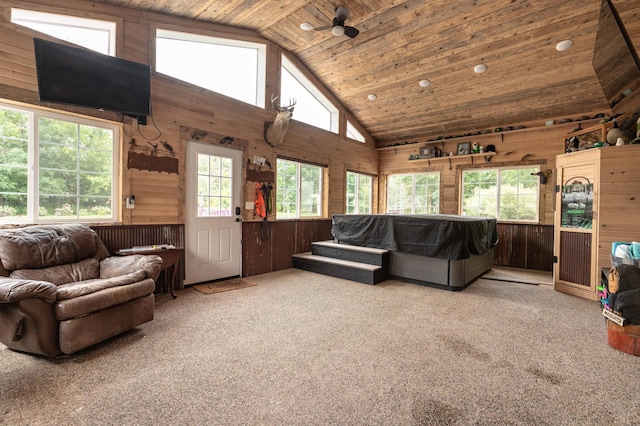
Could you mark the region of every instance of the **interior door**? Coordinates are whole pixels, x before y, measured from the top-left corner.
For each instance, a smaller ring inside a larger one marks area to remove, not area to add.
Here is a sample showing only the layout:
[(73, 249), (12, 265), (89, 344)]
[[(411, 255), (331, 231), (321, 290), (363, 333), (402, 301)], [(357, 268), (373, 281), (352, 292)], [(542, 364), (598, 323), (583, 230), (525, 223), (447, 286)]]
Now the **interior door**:
[(188, 140), (187, 147), (186, 181), (185, 268), (185, 284), (199, 283), (241, 275), (241, 189), (242, 151)]
[(554, 282), (556, 289), (562, 289), (572, 294), (581, 295), (588, 294), (595, 296), (596, 279), (595, 268), (597, 217), (595, 212), (596, 194), (595, 182), (596, 178), (596, 168), (593, 161), (585, 161), (581, 162), (564, 160), (567, 164), (558, 164), (557, 183), (558, 191), (556, 195), (555, 252), (558, 258), (554, 273), (555, 277)]

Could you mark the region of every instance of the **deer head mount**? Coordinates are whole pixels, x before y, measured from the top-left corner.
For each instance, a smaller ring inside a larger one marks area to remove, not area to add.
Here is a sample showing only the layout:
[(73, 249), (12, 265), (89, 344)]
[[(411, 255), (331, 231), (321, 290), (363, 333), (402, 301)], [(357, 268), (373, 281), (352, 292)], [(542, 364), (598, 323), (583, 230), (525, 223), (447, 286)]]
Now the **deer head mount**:
[(281, 106), (276, 102), (279, 97), (272, 95), (271, 98), (272, 106), (276, 113), (275, 121), (265, 122), (264, 125), (264, 139), (270, 146), (274, 147), (281, 144), (284, 140), (284, 137), (287, 131), (290, 119), (291, 119), (296, 101), (295, 99), (291, 100), (290, 101), (288, 106)]

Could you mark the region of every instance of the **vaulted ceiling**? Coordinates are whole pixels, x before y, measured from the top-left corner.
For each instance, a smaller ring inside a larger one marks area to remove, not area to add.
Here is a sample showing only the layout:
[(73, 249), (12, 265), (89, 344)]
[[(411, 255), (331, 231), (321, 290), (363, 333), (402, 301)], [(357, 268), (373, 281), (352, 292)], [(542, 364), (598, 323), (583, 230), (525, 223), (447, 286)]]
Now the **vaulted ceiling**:
[[(312, 0), (289, 1), (273, 0), (96, 0), (96, 2), (175, 15), (199, 21), (217, 23), (251, 29), (296, 55), (324, 84), (360, 122), (381, 146), (404, 141), (426, 140), (441, 135), (459, 134), (539, 121), (542, 126), (547, 119), (575, 116), (590, 111), (607, 110), (608, 106), (592, 64), (601, 0), (406, 0)], [(640, 6), (637, 0), (612, 0), (636, 49), (640, 52)], [(333, 36), (330, 31), (301, 30), (300, 23), (307, 22), (314, 28), (331, 25), (336, 6), (345, 6), (351, 13), (345, 24), (360, 29), (358, 37)], [(573, 46), (565, 52), (556, 51), (556, 44), (565, 39), (573, 40)], [(481, 63), (488, 67), (485, 73), (475, 74), (474, 66)], [(418, 85), (422, 79), (430, 80), (428, 88)], [(368, 99), (370, 93), (378, 96), (374, 102)]]

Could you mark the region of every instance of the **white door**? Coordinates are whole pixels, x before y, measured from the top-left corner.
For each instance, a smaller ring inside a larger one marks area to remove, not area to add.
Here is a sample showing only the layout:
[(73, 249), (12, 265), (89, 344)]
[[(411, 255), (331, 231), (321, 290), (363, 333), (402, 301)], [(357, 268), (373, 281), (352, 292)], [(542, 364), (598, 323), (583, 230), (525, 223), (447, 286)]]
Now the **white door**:
[(241, 275), (241, 186), (242, 151), (192, 141), (188, 141), (187, 148), (186, 182), (185, 267), (185, 284), (193, 284)]

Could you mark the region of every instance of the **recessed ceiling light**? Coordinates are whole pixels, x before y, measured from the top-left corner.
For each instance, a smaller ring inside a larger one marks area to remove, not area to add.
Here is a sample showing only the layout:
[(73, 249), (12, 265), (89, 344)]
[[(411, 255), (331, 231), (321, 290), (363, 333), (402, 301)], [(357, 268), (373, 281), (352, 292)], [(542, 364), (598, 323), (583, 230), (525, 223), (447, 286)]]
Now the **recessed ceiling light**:
[(561, 51), (565, 51), (569, 49), (573, 46), (573, 41), (569, 40), (563, 40), (556, 45), (556, 50)]
[(306, 22), (304, 22), (300, 24), (300, 28), (305, 31), (308, 31), (312, 29), (313, 27), (310, 23)]
[(370, 94), (366, 97), (371, 101), (375, 101), (377, 99), (377, 95), (373, 94)]
[(479, 64), (474, 67), (474, 72), (478, 74), (484, 73), (487, 69), (487, 66), (484, 64)]
[(425, 79), (424, 79), (420, 81), (419, 84), (422, 87), (427, 87), (432, 83), (429, 80)]

